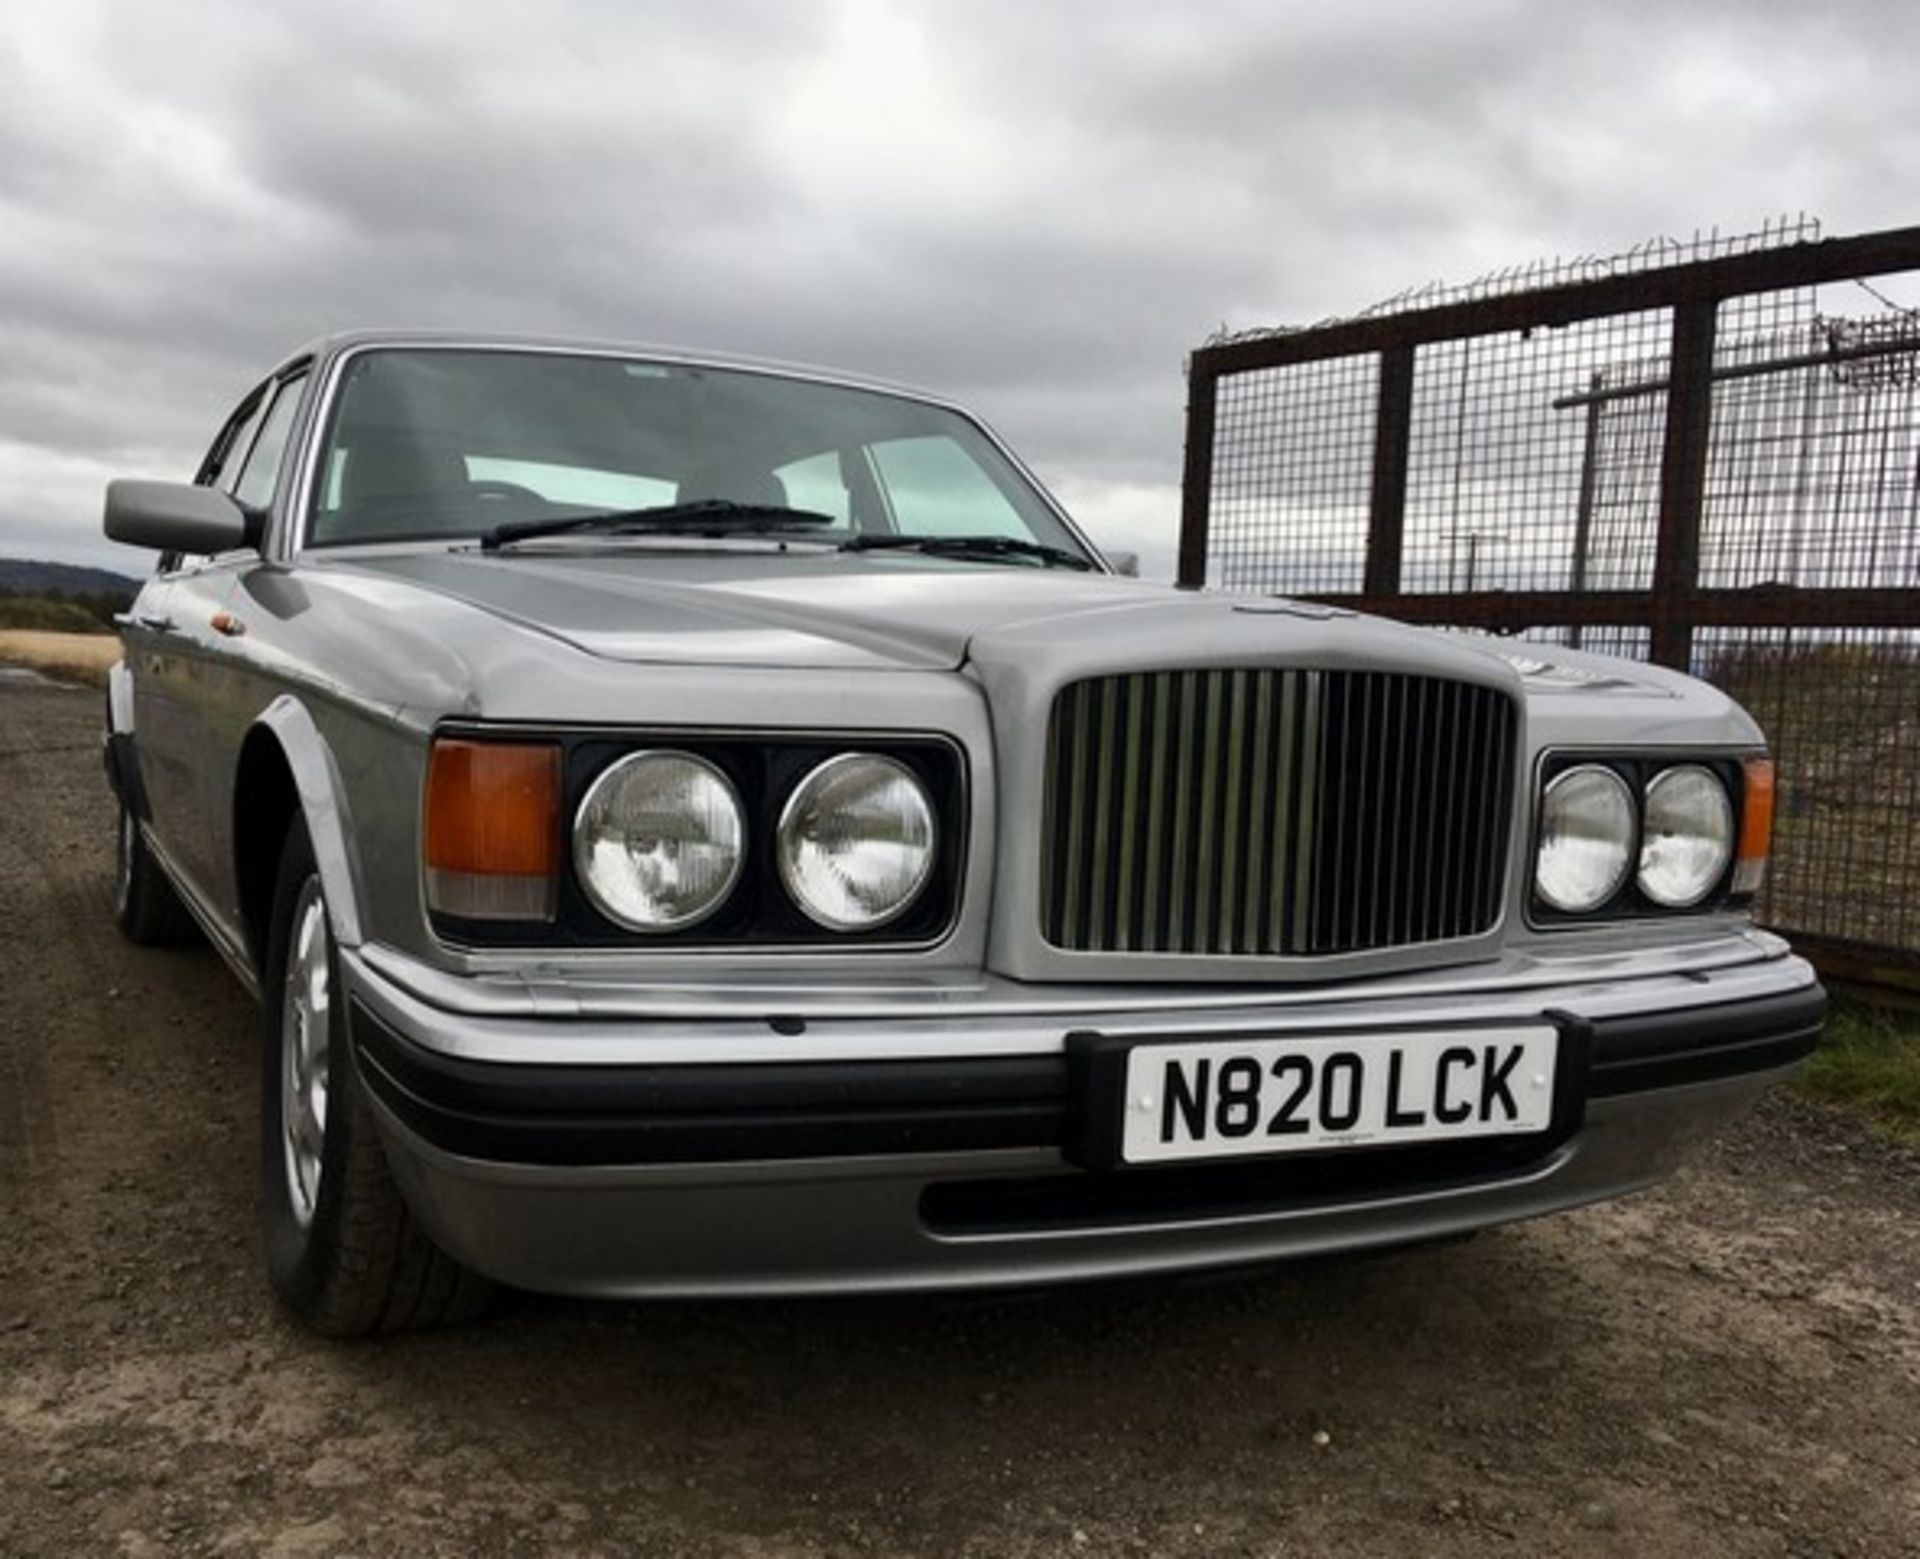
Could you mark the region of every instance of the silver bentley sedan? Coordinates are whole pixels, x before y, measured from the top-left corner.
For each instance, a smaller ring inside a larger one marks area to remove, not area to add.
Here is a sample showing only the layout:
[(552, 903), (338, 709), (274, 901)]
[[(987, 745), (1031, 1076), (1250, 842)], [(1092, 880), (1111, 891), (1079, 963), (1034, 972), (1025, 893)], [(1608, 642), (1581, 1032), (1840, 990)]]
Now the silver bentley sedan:
[(118, 921), (134, 941), (209, 940), (264, 1009), (260, 1171), (267, 1269), (306, 1325), (344, 1336), (470, 1315), (491, 1283), (608, 1296), (759, 1294), (1025, 1284), (1236, 1264), (1449, 1236), (1642, 1188), (1816, 1045), (1826, 1000), (1809, 967), (1749, 919), (1766, 861), (1774, 777), (1756, 724), (1712, 687), (1647, 665), (1400, 626), (1290, 600), (1184, 593), (1122, 576), (979, 420), (926, 395), (785, 367), (585, 343), (359, 332), (304, 347), (240, 400), (191, 483), (116, 481), (106, 495), (107, 535), (158, 551), (110, 679), (105, 765), (119, 802)]

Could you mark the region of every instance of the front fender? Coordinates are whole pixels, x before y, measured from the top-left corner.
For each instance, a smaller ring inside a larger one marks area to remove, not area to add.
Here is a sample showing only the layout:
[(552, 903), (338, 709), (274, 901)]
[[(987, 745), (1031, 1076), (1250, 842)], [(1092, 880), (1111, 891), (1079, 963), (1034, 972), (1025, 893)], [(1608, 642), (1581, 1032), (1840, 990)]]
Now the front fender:
[(329, 911), (332, 933), (337, 943), (355, 948), (364, 941), (360, 908), (363, 899), (362, 876), (344, 787), (332, 751), (307, 709), (290, 694), (282, 694), (261, 714), (257, 723), (271, 731), (285, 756), (312, 845)]

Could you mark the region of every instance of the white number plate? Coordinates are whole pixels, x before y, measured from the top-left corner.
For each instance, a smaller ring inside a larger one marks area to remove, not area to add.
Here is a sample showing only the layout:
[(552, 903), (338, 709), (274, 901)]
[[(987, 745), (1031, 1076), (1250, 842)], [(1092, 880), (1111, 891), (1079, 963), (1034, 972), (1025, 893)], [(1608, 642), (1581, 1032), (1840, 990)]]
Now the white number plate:
[(1143, 1043), (1128, 1051), (1121, 1157), (1129, 1164), (1541, 1132), (1551, 1123), (1558, 1044), (1555, 1028), (1540, 1024), (1418, 1033), (1354, 1034), (1331, 1038), (1230, 1039)]

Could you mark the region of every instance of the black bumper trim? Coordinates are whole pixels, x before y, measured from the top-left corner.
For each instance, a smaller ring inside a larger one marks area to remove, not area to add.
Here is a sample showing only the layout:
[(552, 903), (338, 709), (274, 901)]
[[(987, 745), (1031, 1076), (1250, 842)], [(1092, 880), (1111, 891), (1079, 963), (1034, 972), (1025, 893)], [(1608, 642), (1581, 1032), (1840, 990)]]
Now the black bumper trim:
[(448, 1152), (491, 1161), (567, 1165), (713, 1162), (1057, 1145), (1066, 1108), (1067, 1075), (1062, 1057), (979, 1058), (957, 1066), (945, 1060), (632, 1066), (512, 1065), (459, 1060), (432, 1053), (395, 1034), (356, 1001), (351, 1009), (360, 1074), (376, 1097), (419, 1137)]
[[(622, 1066), (487, 1063), (445, 1057), (399, 1036), (356, 999), (351, 1006), (353, 1038), (361, 1076), (372, 1093), (412, 1132), (442, 1151), (491, 1162), (574, 1166), (728, 1162), (1034, 1147), (1065, 1148), (1071, 1130), (1073, 1085), (1066, 1055), (966, 1059)], [(1815, 984), (1787, 995), (1585, 1023), (1590, 1061), (1586, 1097), (1609, 1097), (1783, 1067), (1814, 1050), (1828, 1002)]]
[(1817, 1046), (1829, 1003), (1824, 988), (1816, 984), (1785, 995), (1593, 1021), (1589, 1097), (1605, 1097), (1717, 1079), (1787, 1066), (1808, 1056)]

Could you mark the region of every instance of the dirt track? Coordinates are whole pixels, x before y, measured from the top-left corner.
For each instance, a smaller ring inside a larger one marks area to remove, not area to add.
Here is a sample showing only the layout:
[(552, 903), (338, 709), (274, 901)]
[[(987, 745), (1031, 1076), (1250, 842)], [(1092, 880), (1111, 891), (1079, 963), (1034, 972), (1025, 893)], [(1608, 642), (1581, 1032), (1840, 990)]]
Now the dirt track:
[(283, 1322), (258, 1274), (254, 1213), (254, 1012), (210, 953), (143, 953), (117, 940), (108, 909), (109, 808), (97, 757), (97, 696), (0, 678), (0, 1388), (0, 1554), (945, 1554), (1920, 1555), (1920, 1163), (1791, 1098), (1777, 1097), (1661, 1193), (1432, 1251), (1294, 1268), (1210, 1285), (1102, 1288), (1015, 1300), (620, 1306), (513, 1297), (480, 1327), (368, 1346), (319, 1344)]

